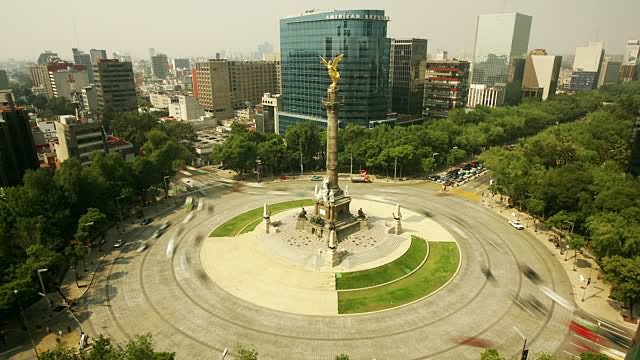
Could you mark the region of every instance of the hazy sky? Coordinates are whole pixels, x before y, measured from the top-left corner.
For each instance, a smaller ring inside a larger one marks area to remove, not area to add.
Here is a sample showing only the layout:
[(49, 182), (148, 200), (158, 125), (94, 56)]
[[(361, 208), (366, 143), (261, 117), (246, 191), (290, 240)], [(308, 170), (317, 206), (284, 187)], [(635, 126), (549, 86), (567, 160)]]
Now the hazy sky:
[(477, 14), (517, 11), (534, 17), (529, 48), (545, 48), (555, 54), (572, 54), (576, 45), (581, 45), (590, 40), (604, 40), (607, 53), (622, 54), (627, 38), (640, 38), (640, 0), (422, 0), (368, 0), (364, 1), (348, 0), (339, 1), (279, 0), (262, 1), (234, 0), (110, 0), (106, 1), (84, 0), (2, 0), (0, 4), (1, 24), (4, 31), (0, 44), (0, 59), (10, 58), (35, 60), (41, 51), (48, 49), (58, 52), (61, 57), (71, 59), (71, 47), (78, 47), (86, 51), (92, 48), (106, 48), (110, 56), (113, 51), (129, 52), (135, 57), (146, 57), (150, 46), (172, 57), (211, 56), (220, 51), (250, 52), (256, 49), (257, 44), (267, 41), (279, 50), (279, 19), (284, 16), (298, 14), (307, 9), (384, 9), (391, 19), (388, 33), (390, 37), (423, 37), (429, 39), (429, 53), (441, 48), (456, 56), (471, 55)]

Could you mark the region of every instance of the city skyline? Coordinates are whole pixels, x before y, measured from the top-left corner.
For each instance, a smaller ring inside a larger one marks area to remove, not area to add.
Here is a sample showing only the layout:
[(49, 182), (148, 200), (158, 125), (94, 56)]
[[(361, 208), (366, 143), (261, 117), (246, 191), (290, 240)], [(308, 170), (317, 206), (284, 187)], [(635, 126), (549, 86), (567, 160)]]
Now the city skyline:
[[(197, 3), (191, 0), (180, 4), (189, 16), (186, 21), (175, 17), (175, 8), (154, 7), (151, 1), (127, 2), (116, 0), (108, 7), (99, 8), (102, 16), (96, 18), (94, 8), (83, 5), (77, 1), (66, 1), (64, 7), (57, 3), (42, 3), (33, 0), (24, 2), (4, 4), (3, 8), (9, 13), (19, 13), (27, 8), (34, 8), (27, 27), (20, 16), (5, 18), (7, 28), (20, 29), (21, 36), (7, 38), (0, 46), (0, 60), (13, 59), (35, 61), (39, 53), (47, 49), (58, 53), (63, 58), (72, 59), (71, 47), (106, 49), (110, 57), (114, 51), (127, 52), (137, 58), (148, 58), (148, 47), (172, 57), (211, 57), (218, 52), (249, 53), (256, 50), (258, 45), (266, 41), (272, 44), (276, 53), (279, 48), (279, 18), (299, 14), (309, 9), (382, 9), (390, 16), (389, 37), (396, 38), (417, 37), (430, 39), (429, 53), (434, 54), (437, 49), (446, 49), (453, 56), (470, 58), (472, 54), (476, 17), (481, 14), (519, 12), (533, 17), (530, 48), (544, 48), (553, 54), (572, 54), (576, 46), (592, 41), (604, 41), (607, 53), (623, 55), (626, 40), (640, 37), (640, 30), (633, 27), (634, 17), (640, 10), (640, 3), (632, 0), (619, 0), (615, 6), (599, 7), (596, 0), (555, 2), (548, 0), (531, 3), (523, 1), (492, 0), (479, 3), (467, 1), (453, 12), (447, 3), (429, 4), (425, 3), (396, 5), (381, 1), (349, 1), (305, 2), (281, 1), (264, 8), (254, 14), (245, 14), (251, 3), (244, 1), (222, 4)], [(212, 41), (199, 41), (204, 35)], [(228, 16), (224, 14), (244, 14), (241, 16)]]

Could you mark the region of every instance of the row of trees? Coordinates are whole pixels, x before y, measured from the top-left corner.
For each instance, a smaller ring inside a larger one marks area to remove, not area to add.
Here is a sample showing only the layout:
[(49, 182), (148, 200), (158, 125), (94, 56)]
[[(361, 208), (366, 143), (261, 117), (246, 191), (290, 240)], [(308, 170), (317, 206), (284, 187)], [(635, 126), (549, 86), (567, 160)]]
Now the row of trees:
[[(339, 130), (339, 166), (341, 171), (349, 171), (352, 165), (355, 169), (364, 168), (375, 174), (392, 175), (396, 167), (398, 176), (423, 176), (438, 166), (455, 164), (492, 146), (512, 143), (521, 138), (533, 135), (552, 125), (574, 121), (601, 107), (603, 101), (611, 98), (610, 94), (591, 92), (574, 96), (560, 95), (546, 102), (528, 102), (515, 107), (493, 108), (480, 108), (467, 113), (463, 110), (452, 111), (447, 119), (431, 120), (421, 125), (393, 128), (384, 126), (368, 129), (353, 125)], [(295, 173), (302, 169), (315, 170), (324, 168), (326, 156), (325, 130), (317, 127), (311, 123), (301, 123), (287, 129), (284, 138), (273, 134), (259, 134), (248, 132), (238, 126), (234, 128), (229, 139), (225, 143), (214, 148), (213, 160), (222, 162), (224, 166), (242, 175), (256, 168), (256, 160), (260, 160), (264, 174)]]
[[(191, 160), (192, 152), (180, 140), (191, 135), (178, 135), (182, 129), (176, 126), (158, 124), (157, 120), (144, 134), (138, 134), (139, 154), (132, 162), (126, 162), (118, 153), (94, 154), (90, 166), (83, 166), (75, 159), (66, 160), (58, 170), (42, 169), (26, 172), (21, 186), (0, 189), (0, 263), (4, 264), (0, 272), (0, 312), (7, 312), (16, 306), (17, 299), (24, 304), (36, 298), (37, 282), (36, 271), (40, 268), (49, 268), (46, 281), (55, 282), (66, 269), (87, 253), (87, 245), (101, 238), (110, 224), (136, 204), (144, 205), (164, 188), (164, 177), (174, 175), (176, 171)], [(137, 116), (125, 115), (129, 119), (146, 119), (148, 115), (142, 114)], [(19, 300), (15, 295), (14, 290), (18, 290)]]
[[(481, 353), (480, 360), (505, 360), (505, 357), (502, 357), (497, 350), (493, 349), (488, 349)], [(579, 359), (582, 360), (607, 360), (610, 359), (606, 356), (601, 354), (586, 352), (580, 354)], [(535, 355), (533, 359), (538, 360), (560, 360), (560, 358), (547, 353), (540, 353)]]
[(89, 350), (81, 352), (71, 348), (60, 346), (52, 350), (47, 351), (41, 354), (39, 358), (42, 360), (137, 360), (173, 360), (175, 357), (175, 353), (165, 352), (158, 352), (154, 350), (151, 334), (137, 336), (124, 346), (120, 346), (112, 344), (111, 340), (105, 337), (101, 336), (96, 339)]
[(583, 120), (550, 128), (510, 149), (495, 147), (481, 155), (487, 167), (493, 171), (496, 182), (492, 191), (508, 196), (511, 205), (518, 206), (559, 229), (572, 233), (569, 244), (575, 251), (587, 246), (600, 261), (606, 277), (613, 285), (613, 297), (626, 301), (632, 306), (640, 297), (640, 184), (640, 180), (634, 176), (640, 155), (637, 151), (640, 134), (634, 134), (634, 127), (640, 119), (640, 84), (636, 82), (619, 86), (603, 90), (603, 94), (612, 98), (615, 102), (589, 113)]

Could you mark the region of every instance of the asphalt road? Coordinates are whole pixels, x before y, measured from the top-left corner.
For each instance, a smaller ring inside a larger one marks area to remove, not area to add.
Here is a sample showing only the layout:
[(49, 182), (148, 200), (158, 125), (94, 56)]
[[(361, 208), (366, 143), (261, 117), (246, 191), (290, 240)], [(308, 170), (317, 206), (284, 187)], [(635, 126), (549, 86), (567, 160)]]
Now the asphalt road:
[[(199, 249), (203, 241), (216, 241), (207, 237), (208, 232), (236, 214), (261, 206), (265, 202), (276, 202), (303, 197), (311, 197), (315, 183), (307, 181), (269, 183), (262, 187), (242, 187), (239, 192), (220, 187), (209, 190), (203, 201), (212, 206), (214, 211), (200, 210), (184, 225), (185, 211), (177, 211), (128, 233), (128, 245), (108, 255), (87, 300), (86, 310), (79, 316), (90, 335), (104, 334), (121, 343), (137, 334), (152, 333), (157, 349), (177, 352), (177, 359), (217, 359), (225, 348), (234, 349), (238, 343), (257, 348), (261, 359), (333, 359), (338, 353), (347, 353), (353, 359), (478, 359), (483, 346), (495, 347), (505, 356), (516, 357), (522, 349), (523, 334), (527, 339), (531, 352), (557, 352), (565, 341), (571, 313), (545, 297), (538, 287), (520, 273), (519, 264), (527, 264), (540, 275), (543, 284), (567, 299), (572, 299), (569, 282), (564, 272), (541, 244), (533, 237), (508, 225), (505, 220), (479, 204), (456, 196), (440, 194), (432, 184), (348, 184), (351, 196), (395, 203), (430, 217), (446, 228), (458, 241), (462, 254), (462, 265), (457, 277), (437, 294), (405, 307), (377, 313), (348, 316), (306, 316), (266, 309), (234, 297), (219, 287), (206, 276), (199, 263)], [(152, 232), (166, 220), (174, 224), (159, 239), (150, 239)], [(518, 305), (514, 298), (524, 303), (537, 299), (545, 310), (541, 311)], [(147, 250), (137, 253), (141, 241), (147, 241)], [(487, 277), (482, 270), (490, 269), (493, 277)]]

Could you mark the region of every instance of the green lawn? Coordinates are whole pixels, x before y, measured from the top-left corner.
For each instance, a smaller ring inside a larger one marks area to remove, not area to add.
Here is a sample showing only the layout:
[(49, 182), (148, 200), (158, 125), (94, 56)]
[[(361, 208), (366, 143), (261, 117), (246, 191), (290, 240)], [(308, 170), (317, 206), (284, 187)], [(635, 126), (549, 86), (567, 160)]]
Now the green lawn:
[[(252, 231), (262, 221), (263, 209), (264, 208), (260, 207), (241, 214), (229, 220), (212, 231), (209, 237), (219, 237), (236, 236), (240, 234)], [(298, 207), (309, 206), (313, 205), (313, 200), (309, 199), (304, 199), (302, 200), (296, 200), (278, 203), (269, 205), (272, 215), (283, 211)]]
[(385, 283), (401, 277), (409, 273), (418, 267), (427, 255), (428, 251), (428, 246), (427, 242), (420, 238), (412, 236), (410, 247), (402, 256), (390, 263), (371, 269), (361, 271), (341, 273), (336, 274), (336, 287), (338, 290), (363, 288)]
[(421, 268), (409, 276), (391, 284), (366, 290), (344, 291), (338, 291), (338, 313), (345, 314), (367, 312), (391, 308), (417, 300), (436, 290), (448, 281), (456, 272), (460, 260), (456, 242), (429, 242), (429, 252), (427, 260)]

